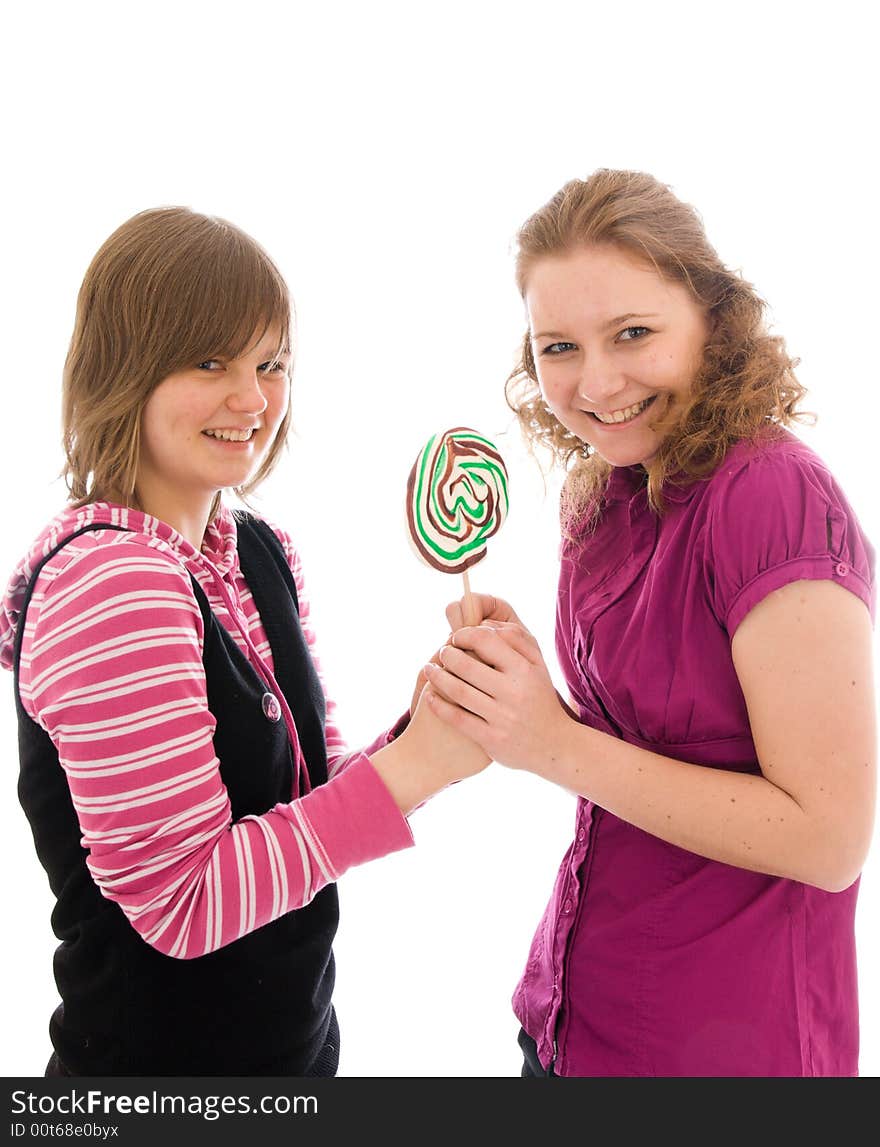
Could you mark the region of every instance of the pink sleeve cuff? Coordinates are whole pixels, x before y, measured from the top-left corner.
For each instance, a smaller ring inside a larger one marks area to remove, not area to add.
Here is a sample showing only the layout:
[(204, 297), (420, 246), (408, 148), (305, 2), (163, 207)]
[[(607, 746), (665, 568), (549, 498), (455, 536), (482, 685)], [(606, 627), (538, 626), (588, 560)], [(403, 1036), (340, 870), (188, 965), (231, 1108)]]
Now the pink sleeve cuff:
[[(367, 756), (358, 753), (344, 771), (296, 802), (300, 813), (307, 819), (330, 861), (337, 878), (350, 868), (414, 845), (413, 835), (406, 820)], [(290, 817), (289, 805), (277, 805), (275, 811)]]

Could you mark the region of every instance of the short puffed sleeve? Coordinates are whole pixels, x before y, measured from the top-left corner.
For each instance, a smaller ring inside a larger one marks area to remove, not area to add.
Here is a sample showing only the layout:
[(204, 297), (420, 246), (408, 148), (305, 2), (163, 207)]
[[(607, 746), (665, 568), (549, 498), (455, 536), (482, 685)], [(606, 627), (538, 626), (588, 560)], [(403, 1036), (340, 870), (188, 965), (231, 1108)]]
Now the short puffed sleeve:
[(851, 591), (864, 602), (874, 618), (874, 551), (843, 492), (821, 459), (804, 445), (790, 442), (770, 443), (724, 463), (713, 477), (708, 513), (706, 574), (713, 610), (731, 638), (747, 613), (771, 592), (799, 579), (831, 580)]

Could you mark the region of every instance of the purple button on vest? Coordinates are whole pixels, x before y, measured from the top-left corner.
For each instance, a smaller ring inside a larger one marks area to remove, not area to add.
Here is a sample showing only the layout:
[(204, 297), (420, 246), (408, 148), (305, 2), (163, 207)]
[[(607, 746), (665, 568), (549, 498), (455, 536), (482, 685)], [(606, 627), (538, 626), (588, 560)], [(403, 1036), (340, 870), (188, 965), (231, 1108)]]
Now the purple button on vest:
[(281, 714), (281, 708), (278, 700), (272, 692), (265, 692), (262, 698), (262, 707), (264, 714), (268, 720), (275, 722), (279, 721)]

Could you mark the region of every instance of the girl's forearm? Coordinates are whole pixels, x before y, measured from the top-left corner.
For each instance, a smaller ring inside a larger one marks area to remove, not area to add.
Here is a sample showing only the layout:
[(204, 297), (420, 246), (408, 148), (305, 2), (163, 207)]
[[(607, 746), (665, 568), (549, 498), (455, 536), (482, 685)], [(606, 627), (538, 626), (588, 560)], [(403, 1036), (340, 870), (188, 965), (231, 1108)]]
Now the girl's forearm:
[(637, 747), (569, 719), (562, 737), (534, 771), (555, 783), (589, 799), (620, 818), (672, 844), (714, 860), (755, 871), (786, 877), (835, 891), (852, 881), (829, 879), (828, 873), (837, 869), (837, 858), (824, 855), (822, 826), (788, 794), (761, 776), (685, 763)]

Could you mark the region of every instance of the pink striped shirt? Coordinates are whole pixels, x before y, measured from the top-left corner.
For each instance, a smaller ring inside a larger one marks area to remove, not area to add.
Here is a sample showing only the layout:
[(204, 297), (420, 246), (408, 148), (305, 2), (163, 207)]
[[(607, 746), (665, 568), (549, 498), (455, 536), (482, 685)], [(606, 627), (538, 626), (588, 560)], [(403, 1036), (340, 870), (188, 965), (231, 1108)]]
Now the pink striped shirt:
[[(387, 732), (364, 752), (349, 752), (336, 725), (333, 704), (327, 699), (328, 783), (269, 811), (234, 822), (212, 742), (216, 721), (208, 706), (202, 655), (203, 622), (189, 576), (195, 576), (215, 614), (247, 656), (250, 644), (270, 676), (273, 670), (271, 647), (237, 560), (235, 516), (225, 507), (209, 527), (200, 553), (167, 524), (142, 513), (104, 502), (61, 513), (41, 534), (13, 575), (0, 616), (0, 665), (12, 667), (16, 626), (26, 587), (38, 562), (65, 537), (93, 522), (122, 526), (127, 530), (90, 532), (66, 544), (42, 569), (34, 588), (23, 634), (19, 682), (24, 710), (50, 734), (67, 777), (91, 874), (105, 897), (118, 903), (144, 940), (167, 955), (189, 959), (210, 952), (302, 905), (353, 866), (413, 844), (409, 827), (366, 755), (391, 739)], [(320, 676), (300, 560), (287, 534), (276, 528), (296, 580), (301, 625)]]

